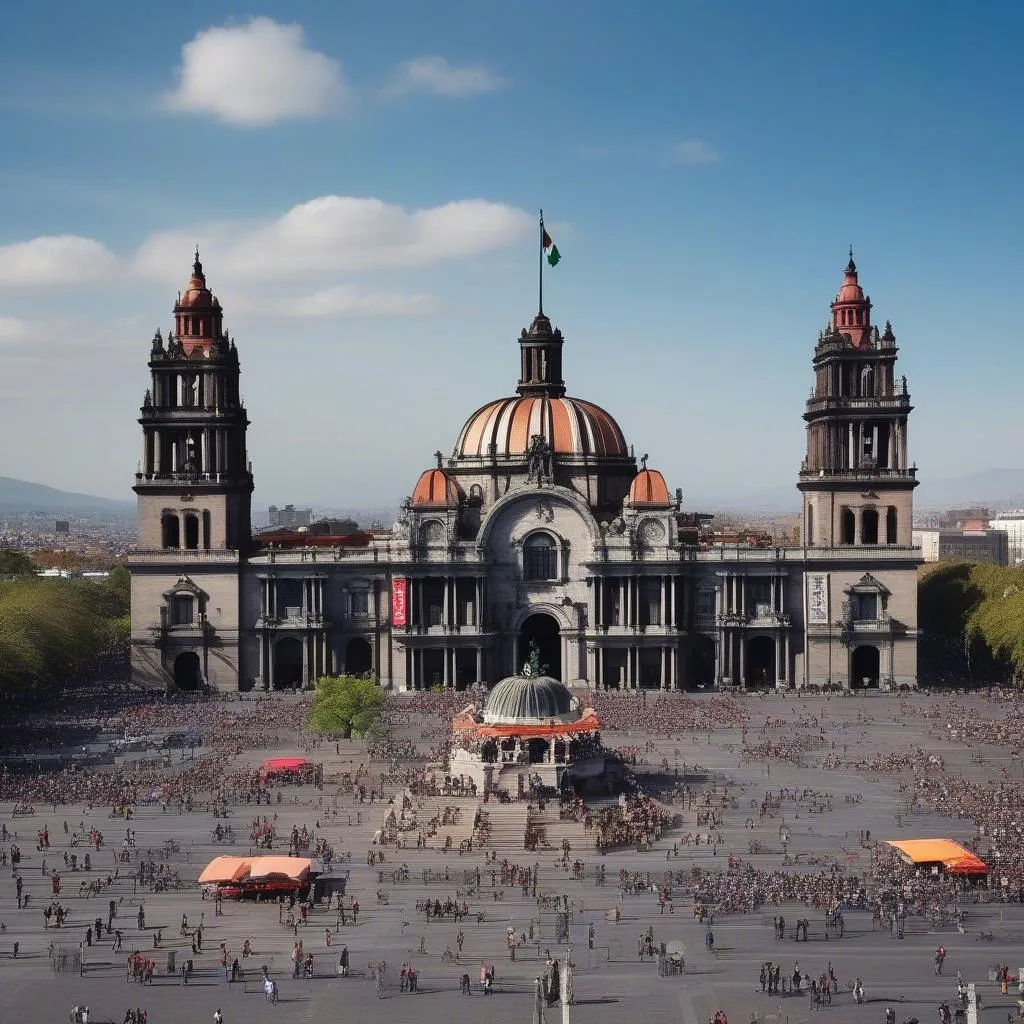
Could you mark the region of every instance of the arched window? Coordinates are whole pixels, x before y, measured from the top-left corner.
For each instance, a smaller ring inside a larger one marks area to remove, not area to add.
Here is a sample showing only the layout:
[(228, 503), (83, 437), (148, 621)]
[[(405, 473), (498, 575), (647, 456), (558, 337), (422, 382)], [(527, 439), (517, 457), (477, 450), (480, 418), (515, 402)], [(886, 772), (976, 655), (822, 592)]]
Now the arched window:
[(542, 533), (531, 536), (524, 545), (524, 579), (537, 581), (546, 580), (554, 580), (558, 578), (558, 556), (557, 545), (551, 536)]
[(194, 513), (187, 513), (184, 518), (184, 548), (191, 550), (196, 550), (199, 546), (199, 517)]
[(162, 547), (165, 549), (180, 547), (180, 526), (177, 514), (170, 512), (165, 512), (161, 518)]
[(843, 507), (840, 512), (840, 526), (841, 544), (853, 544), (855, 541), (855, 519), (854, 512), (847, 507)]
[(890, 545), (897, 545), (897, 509), (893, 506), (888, 506), (886, 516), (886, 543)]
[(861, 374), (860, 383), (861, 387), (860, 392), (862, 397), (874, 397), (874, 371), (871, 366), (867, 366), (862, 369)]
[(878, 544), (879, 534), (879, 516), (877, 510), (872, 508), (865, 508), (862, 513), (862, 519), (861, 542), (867, 545), (873, 545)]

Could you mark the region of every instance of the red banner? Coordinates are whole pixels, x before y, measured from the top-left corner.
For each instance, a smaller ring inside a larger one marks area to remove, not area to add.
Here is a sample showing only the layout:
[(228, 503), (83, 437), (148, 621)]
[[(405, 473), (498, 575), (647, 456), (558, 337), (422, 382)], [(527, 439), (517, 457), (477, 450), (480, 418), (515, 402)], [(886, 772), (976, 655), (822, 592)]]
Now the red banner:
[(407, 610), (407, 578), (393, 578), (391, 604), (391, 621), (393, 627), (405, 627), (408, 621)]

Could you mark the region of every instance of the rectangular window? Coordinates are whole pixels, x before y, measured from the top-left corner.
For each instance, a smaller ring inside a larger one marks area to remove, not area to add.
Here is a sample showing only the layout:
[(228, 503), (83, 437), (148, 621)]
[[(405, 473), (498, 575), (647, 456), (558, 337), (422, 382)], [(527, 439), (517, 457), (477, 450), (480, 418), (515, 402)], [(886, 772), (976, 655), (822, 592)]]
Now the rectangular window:
[(194, 598), (186, 595), (180, 595), (172, 597), (172, 620), (174, 625), (188, 625), (193, 623), (194, 617)]
[(354, 591), (351, 595), (351, 614), (356, 617), (369, 615), (370, 610), (369, 603), (369, 592), (364, 590)]
[(697, 595), (697, 612), (699, 617), (704, 618), (714, 618), (716, 609), (716, 594), (714, 590), (710, 589), (699, 589)]
[(858, 594), (854, 595), (853, 606), (854, 619), (857, 621), (875, 621), (878, 617), (877, 613), (878, 599), (878, 594)]

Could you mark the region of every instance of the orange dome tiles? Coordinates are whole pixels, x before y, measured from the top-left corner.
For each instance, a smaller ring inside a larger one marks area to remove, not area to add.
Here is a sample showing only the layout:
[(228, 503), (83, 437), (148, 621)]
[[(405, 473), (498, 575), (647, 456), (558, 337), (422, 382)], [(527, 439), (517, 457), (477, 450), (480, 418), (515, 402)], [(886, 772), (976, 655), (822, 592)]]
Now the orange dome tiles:
[(543, 435), (556, 453), (568, 455), (586, 454), (601, 457), (626, 457), (628, 453), (623, 435), (615, 420), (603, 409), (585, 401), (566, 397), (522, 396), (494, 401), (475, 412), (465, 424), (457, 442), (457, 454), (461, 456), (486, 457), (491, 444), (499, 457), (521, 455), (528, 449), (531, 437), (538, 434)]
[(414, 489), (411, 500), (412, 507), (425, 507), (429, 506), (440, 507), (459, 504), (464, 496), (461, 488), (456, 481), (449, 477), (443, 470), (435, 468), (422, 473)]
[(632, 482), (629, 493), (628, 504), (635, 506), (653, 506), (666, 507), (670, 505), (671, 501), (666, 483), (662, 474), (658, 470), (643, 469), (636, 476)]

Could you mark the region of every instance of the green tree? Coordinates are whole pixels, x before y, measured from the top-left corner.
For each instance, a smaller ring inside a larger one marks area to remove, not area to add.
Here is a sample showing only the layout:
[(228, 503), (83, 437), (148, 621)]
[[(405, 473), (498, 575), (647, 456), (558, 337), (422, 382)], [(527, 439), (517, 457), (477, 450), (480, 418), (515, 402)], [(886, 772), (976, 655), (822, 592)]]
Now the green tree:
[(374, 678), (363, 676), (341, 675), (320, 677), (315, 683), (314, 706), (310, 718), (310, 728), (317, 732), (348, 738), (370, 734), (381, 726), (381, 717), (387, 700)]
[(35, 567), (29, 555), (19, 550), (5, 548), (0, 550), (0, 576), (15, 576), (34, 575), (36, 571)]

